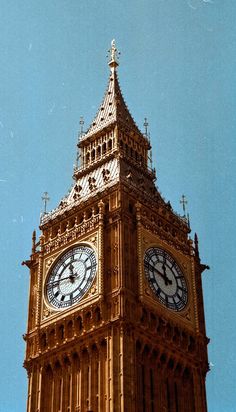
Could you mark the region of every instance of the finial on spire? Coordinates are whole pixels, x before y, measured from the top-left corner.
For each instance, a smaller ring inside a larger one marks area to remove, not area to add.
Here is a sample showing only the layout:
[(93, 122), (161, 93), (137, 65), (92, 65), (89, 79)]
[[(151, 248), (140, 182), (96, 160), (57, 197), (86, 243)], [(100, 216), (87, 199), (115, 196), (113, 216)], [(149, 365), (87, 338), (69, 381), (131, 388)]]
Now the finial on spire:
[(153, 165), (152, 152), (152, 148), (150, 138), (150, 133), (148, 132), (148, 128), (149, 124), (146, 117), (145, 116), (143, 125), (144, 127), (144, 135), (148, 141), (149, 145), (148, 150), (148, 157), (150, 169), (153, 170)]
[(43, 197), (42, 195), (42, 200), (44, 204), (44, 214), (48, 213), (47, 212), (47, 204), (50, 199), (48, 195), (48, 192), (44, 192)]
[(80, 123), (79, 121), (80, 127), (80, 137), (82, 137), (84, 132), (83, 129), (84, 124), (84, 120), (83, 116), (80, 116)]
[(79, 165), (79, 160), (81, 156), (80, 151), (80, 147), (79, 145), (80, 141), (82, 138), (84, 134), (84, 129), (83, 131), (84, 123), (85, 123), (84, 120), (83, 116), (80, 116), (80, 122), (79, 120), (80, 127), (80, 131), (78, 133), (77, 151), (76, 154), (76, 162), (74, 166), (74, 169), (78, 169)]
[(186, 216), (186, 206), (188, 202), (187, 201), (185, 195), (182, 195), (182, 197), (180, 201), (181, 205), (182, 204), (184, 215), (185, 218)]
[(143, 125), (145, 129), (145, 135), (147, 139), (148, 137), (148, 126), (149, 124), (146, 117), (144, 119), (144, 124)]
[(119, 60), (119, 56), (120, 52), (117, 50), (115, 42), (115, 40), (114, 38), (111, 42), (111, 47), (108, 51), (110, 55), (110, 58), (109, 65), (111, 68), (115, 68), (119, 65), (118, 60)]
[(186, 216), (186, 206), (188, 202), (186, 199), (185, 195), (182, 195), (182, 197), (180, 201), (181, 205), (182, 203), (183, 211), (184, 213), (183, 218), (185, 218), (190, 229), (190, 223), (189, 214), (188, 212)]

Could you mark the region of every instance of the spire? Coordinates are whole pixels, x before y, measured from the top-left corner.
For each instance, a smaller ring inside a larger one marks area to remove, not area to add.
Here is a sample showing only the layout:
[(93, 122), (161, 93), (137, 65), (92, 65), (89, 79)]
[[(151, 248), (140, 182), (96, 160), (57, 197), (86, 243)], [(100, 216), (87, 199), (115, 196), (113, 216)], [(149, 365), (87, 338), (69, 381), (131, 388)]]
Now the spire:
[(88, 129), (86, 133), (84, 133), (80, 140), (82, 142), (90, 136), (111, 125), (115, 123), (123, 124), (127, 128), (131, 129), (138, 134), (142, 135), (130, 113), (122, 95), (118, 79), (117, 70), (116, 70), (119, 64), (118, 61), (119, 53), (117, 49), (115, 44), (115, 40), (112, 40), (111, 44), (111, 48), (109, 50), (109, 64), (111, 71), (110, 75), (107, 89), (101, 105), (92, 123)]

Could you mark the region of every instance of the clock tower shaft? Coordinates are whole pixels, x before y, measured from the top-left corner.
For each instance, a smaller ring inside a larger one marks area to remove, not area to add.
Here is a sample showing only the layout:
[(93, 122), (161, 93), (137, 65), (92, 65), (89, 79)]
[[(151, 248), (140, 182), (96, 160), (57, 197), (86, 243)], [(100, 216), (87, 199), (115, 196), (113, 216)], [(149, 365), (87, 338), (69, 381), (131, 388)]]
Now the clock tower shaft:
[[(30, 268), (30, 287), (25, 366), (29, 378), (27, 412), (154, 412), (158, 411), (175, 412), (206, 412), (205, 376), (208, 370), (207, 349), (201, 279), (201, 272), (206, 268), (200, 261), (197, 236), (194, 242), (189, 238), (190, 227), (185, 218), (175, 213), (169, 203), (165, 202), (155, 185), (155, 170), (149, 168), (148, 159), (151, 146), (147, 136), (141, 133), (134, 121), (124, 101), (120, 88), (117, 75), (118, 55), (114, 41), (112, 42), (108, 88), (98, 112), (88, 131), (80, 136), (79, 145), (81, 164), (74, 168), (75, 183), (68, 196), (64, 197), (56, 209), (43, 215), (40, 226), (41, 234), (38, 243), (34, 232), (31, 258), (24, 263)], [(149, 258), (148, 271), (145, 267), (145, 255)]]

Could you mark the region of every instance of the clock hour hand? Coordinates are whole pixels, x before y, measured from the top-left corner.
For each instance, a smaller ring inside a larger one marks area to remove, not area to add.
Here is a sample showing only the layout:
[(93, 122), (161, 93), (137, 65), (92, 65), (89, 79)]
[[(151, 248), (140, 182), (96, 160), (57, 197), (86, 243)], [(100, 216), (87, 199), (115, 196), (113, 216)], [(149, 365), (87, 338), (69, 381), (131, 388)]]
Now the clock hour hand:
[(74, 267), (72, 263), (69, 265), (69, 270), (72, 275), (73, 273)]
[(161, 276), (164, 281), (165, 281), (165, 283), (166, 287), (169, 283), (171, 286), (172, 282), (168, 277), (167, 278), (166, 271), (164, 271), (164, 274), (154, 267), (155, 266), (149, 265), (153, 270), (155, 272), (160, 276)]
[(74, 284), (74, 281), (77, 276), (78, 275), (74, 273), (74, 267), (72, 263), (69, 265), (69, 268), (70, 274), (69, 278), (72, 284), (73, 282)]
[(166, 266), (165, 265), (166, 259), (165, 259), (163, 264), (162, 267), (164, 274), (164, 279), (166, 279), (165, 282), (167, 282), (166, 285), (168, 284), (172, 284), (172, 282), (168, 277), (166, 273)]
[(73, 264), (70, 264), (69, 268), (70, 272), (70, 274), (69, 278), (71, 281), (71, 283), (73, 283), (75, 279), (79, 277), (79, 273), (77, 272), (78, 273), (74, 273), (74, 268)]

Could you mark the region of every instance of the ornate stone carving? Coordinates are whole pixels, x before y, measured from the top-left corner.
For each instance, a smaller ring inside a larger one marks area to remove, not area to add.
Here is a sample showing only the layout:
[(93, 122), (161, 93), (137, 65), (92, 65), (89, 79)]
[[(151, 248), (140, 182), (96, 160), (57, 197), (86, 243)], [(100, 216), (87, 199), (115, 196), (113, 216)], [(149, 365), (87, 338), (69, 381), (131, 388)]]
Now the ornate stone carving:
[(43, 311), (43, 316), (44, 318), (50, 316), (52, 312), (52, 311), (45, 307)]
[(62, 245), (66, 245), (78, 238), (84, 235), (88, 232), (95, 229), (99, 222), (99, 217), (97, 214), (96, 216), (92, 216), (89, 220), (85, 221), (79, 225), (74, 226), (72, 229), (70, 229), (59, 235), (54, 239), (48, 241), (43, 247), (44, 252), (47, 254), (55, 250), (61, 246)]
[(89, 187), (90, 191), (94, 190), (96, 187), (96, 178), (92, 177), (89, 177), (88, 181), (89, 185)]
[(102, 174), (104, 182), (107, 182), (110, 178), (110, 170), (108, 169), (103, 169), (102, 172)]
[(185, 315), (185, 318), (190, 321), (191, 320), (190, 311), (189, 309)]
[(54, 260), (55, 259), (51, 258), (47, 260), (46, 261), (46, 270), (48, 270), (54, 261)]

